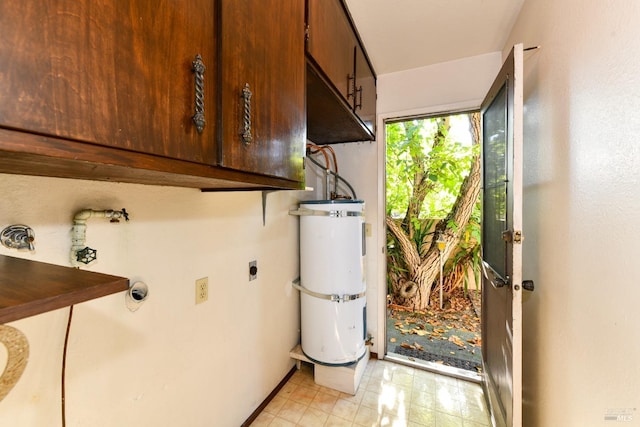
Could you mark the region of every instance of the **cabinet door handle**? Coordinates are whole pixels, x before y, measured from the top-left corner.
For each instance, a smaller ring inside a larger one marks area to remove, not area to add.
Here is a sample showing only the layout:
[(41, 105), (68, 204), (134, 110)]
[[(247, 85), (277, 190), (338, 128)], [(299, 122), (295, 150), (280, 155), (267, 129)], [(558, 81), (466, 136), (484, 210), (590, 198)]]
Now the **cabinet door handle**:
[[(354, 110), (361, 109), (362, 109), (362, 94), (363, 90), (361, 85), (359, 88), (355, 90), (359, 95), (359, 101), (356, 101), (354, 105)], [(355, 97), (354, 95), (354, 99), (355, 101)]]
[(252, 141), (253, 137), (251, 131), (252, 124), (251, 119), (251, 103), (252, 93), (247, 82), (242, 90), (243, 106), (243, 133), (241, 134), (242, 140), (245, 145), (249, 145)]
[(355, 101), (355, 75), (353, 74), (348, 74), (347, 77), (347, 100), (349, 100), (353, 96)]
[(192, 119), (199, 134), (202, 132), (206, 123), (204, 112), (204, 73), (206, 69), (200, 54), (197, 54), (195, 59), (192, 63), (192, 71), (194, 72), (195, 86), (195, 113)]

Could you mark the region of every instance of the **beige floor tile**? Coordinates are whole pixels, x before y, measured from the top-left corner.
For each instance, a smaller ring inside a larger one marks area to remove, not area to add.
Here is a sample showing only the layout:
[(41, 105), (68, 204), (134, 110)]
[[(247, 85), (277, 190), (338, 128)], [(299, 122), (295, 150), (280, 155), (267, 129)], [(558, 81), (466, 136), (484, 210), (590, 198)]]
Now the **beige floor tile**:
[(332, 395), (337, 397), (340, 396), (341, 392), (338, 390), (333, 389), (328, 387), (321, 386), (318, 391), (323, 393)]
[(274, 415), (268, 413), (262, 412), (253, 422), (250, 427), (264, 427), (269, 426), (271, 422), (275, 419)]
[(460, 400), (464, 405), (468, 406), (472, 406), (480, 409), (486, 411), (486, 405), (482, 389), (468, 389), (460, 388)]
[(379, 425), (380, 418), (382, 417), (382, 413), (374, 409), (363, 406), (360, 406), (357, 412), (354, 420), (354, 424), (361, 426), (369, 426), (373, 427)]
[(309, 374), (303, 369), (300, 369), (295, 372), (288, 381), (288, 383), (299, 384), (304, 379), (302, 378), (308, 377)]
[(306, 427), (323, 427), (328, 418), (328, 414), (319, 409), (309, 407), (306, 410), (299, 421), (298, 420), (298, 425)]
[(334, 415), (330, 415), (327, 420), (325, 424), (325, 427), (352, 427), (353, 423), (352, 422), (336, 416)]
[(294, 423), (285, 419), (278, 417), (276, 417), (269, 425), (269, 427), (295, 427), (297, 423)]
[(312, 373), (310, 376), (303, 378), (300, 384), (309, 388), (316, 390), (320, 390), (322, 386), (316, 384), (313, 378), (313, 377)]
[(436, 427), (464, 427), (463, 418), (459, 417), (445, 413), (440, 412), (436, 412)]
[(421, 407), (416, 406), (412, 406), (409, 410), (409, 415), (408, 420), (411, 422), (421, 426), (434, 427), (436, 426), (435, 411), (427, 410)]
[(483, 425), (490, 425), (489, 419), (488, 412), (480, 408), (468, 405), (469, 406), (462, 406), (461, 411), (462, 417), (465, 421), (474, 422)]
[(305, 385), (299, 385), (291, 394), (288, 399), (307, 406), (313, 401), (315, 397), (318, 393), (319, 390), (308, 387)]
[(344, 399), (339, 399), (335, 404), (332, 410), (331, 415), (337, 416), (350, 422), (353, 422), (358, 409), (358, 404)]
[(438, 411), (455, 416), (461, 417), (461, 404), (459, 398), (459, 394), (452, 388), (443, 387), (438, 389), (435, 396), (435, 409)]
[(436, 399), (434, 394), (427, 392), (414, 391), (411, 397), (410, 406), (419, 406), (429, 410), (435, 410), (435, 405)]
[(435, 379), (431, 378), (423, 377), (415, 375), (413, 383), (412, 390), (419, 391), (423, 391), (428, 392), (435, 393), (436, 389), (436, 383)]
[(284, 399), (288, 399), (291, 394), (294, 390), (298, 388), (299, 384), (287, 382), (281, 389), (278, 393), (277, 396), (283, 397)]
[(393, 375), (392, 381), (394, 384), (411, 387), (413, 386), (414, 376), (413, 374), (409, 374), (405, 372), (395, 372)]
[(278, 413), (277, 416), (278, 418), (282, 418), (292, 422), (297, 423), (300, 419), (304, 413), (307, 407), (299, 403), (289, 400), (285, 402), (285, 403)]
[(279, 411), (280, 411), (287, 400), (283, 397), (276, 395), (269, 403), (264, 409), (263, 412), (275, 415), (277, 415)]
[(480, 385), (384, 361), (373, 361), (367, 367), (359, 388), (355, 396), (315, 384), (312, 370), (303, 363), (303, 368), (295, 373), (255, 421), (252, 426), (311, 427), (321, 426), (332, 427), (459, 427), (488, 427), (490, 423), (482, 389)]
[(487, 427), (491, 425), (489, 421), (487, 424), (485, 424), (463, 419), (463, 423), (464, 427)]
[(343, 393), (341, 392), (339, 396), (339, 399), (344, 400), (358, 404), (361, 402), (363, 397), (366, 392), (366, 389), (362, 388), (360, 388), (355, 395), (352, 395), (347, 393)]
[(328, 394), (320, 390), (316, 395), (313, 400), (310, 404), (310, 407), (319, 409), (328, 414), (332, 412), (334, 406), (338, 399), (337, 395)]
[(393, 387), (385, 387), (378, 400), (379, 406), (383, 408), (383, 410), (399, 414), (406, 413), (406, 411), (411, 405), (411, 393), (404, 389)]
[(361, 406), (365, 406), (373, 409), (377, 409), (380, 405), (380, 403), (381, 393), (380, 393), (373, 391), (366, 391), (364, 394), (362, 401), (360, 403)]

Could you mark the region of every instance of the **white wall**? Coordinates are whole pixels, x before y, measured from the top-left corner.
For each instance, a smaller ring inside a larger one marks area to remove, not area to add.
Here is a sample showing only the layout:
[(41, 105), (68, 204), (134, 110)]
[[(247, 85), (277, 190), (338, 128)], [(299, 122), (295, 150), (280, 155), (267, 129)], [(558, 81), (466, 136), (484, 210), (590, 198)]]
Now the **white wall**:
[(601, 426), (615, 424), (604, 420), (607, 411), (628, 408), (634, 419), (620, 425), (640, 425), (640, 363), (640, 324), (637, 240), (639, 234), (640, 184), (640, 78), (640, 3), (633, 1), (570, 1), (536, 0), (525, 3), (504, 52), (514, 43), (523, 42), (525, 47), (541, 45), (541, 49), (525, 54), (524, 203), (524, 278), (535, 280), (536, 290), (524, 304), (524, 426)]
[(378, 94), (377, 113), (385, 117), (401, 116), (411, 114), (423, 113), (446, 112), (441, 108), (446, 108), (451, 105), (468, 104), (474, 108), (478, 108), (495, 76), (501, 61), (499, 51), (486, 54), (404, 71), (386, 74), (378, 76)]
[(500, 51), (487, 54), (401, 72), (378, 75), (378, 126), (376, 150), (359, 150), (352, 163), (365, 187), (363, 189), (376, 204), (374, 235), (376, 246), (370, 253), (375, 254), (368, 260), (375, 265), (369, 267), (375, 277), (375, 288), (377, 292), (375, 319), (370, 319), (369, 323), (376, 338), (374, 351), (381, 357), (385, 354), (384, 338), (386, 311), (386, 256), (383, 251), (386, 245), (384, 196), (385, 192), (385, 158), (384, 123), (386, 119), (416, 115), (434, 114), (479, 108), (482, 101), (501, 65)]
[[(87, 269), (147, 282), (151, 295), (136, 313), (126, 310), (124, 292), (78, 305), (74, 309), (67, 363), (67, 426), (240, 426), (294, 365), (287, 352), (299, 341), (299, 296), (289, 285), (298, 275), (298, 218), (286, 214), (303, 193), (295, 191), (272, 193), (268, 196), (266, 226), (262, 225), (261, 192), (205, 193), (189, 189), (6, 175), (0, 175), (0, 227), (23, 222), (36, 230), (35, 253), (22, 253), (0, 247), (0, 253), (68, 266), (71, 219), (79, 209), (127, 209), (131, 216), (130, 223), (110, 224), (107, 220), (93, 219), (88, 221), (87, 243), (98, 250), (99, 263)], [(11, 323), (27, 335), (31, 351), (26, 371), (14, 389), (0, 404), (0, 425), (13, 427), (60, 426), (60, 377), (62, 350), (68, 310), (64, 309)], [(195, 279), (209, 277), (209, 301), (195, 306)], [(258, 260), (258, 280), (248, 282), (248, 262)]]

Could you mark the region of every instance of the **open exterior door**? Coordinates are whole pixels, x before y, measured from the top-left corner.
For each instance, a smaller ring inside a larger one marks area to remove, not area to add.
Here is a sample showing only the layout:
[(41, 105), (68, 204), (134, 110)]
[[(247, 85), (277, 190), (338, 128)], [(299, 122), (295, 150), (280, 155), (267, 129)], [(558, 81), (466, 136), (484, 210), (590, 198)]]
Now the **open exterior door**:
[(482, 199), (483, 203), (482, 240), (483, 273), (482, 284), (482, 324), (484, 375), (483, 380), (494, 426), (522, 427), (522, 284), (522, 175), (523, 53), (522, 45), (516, 45), (510, 53), (481, 106), (483, 137), (483, 180)]

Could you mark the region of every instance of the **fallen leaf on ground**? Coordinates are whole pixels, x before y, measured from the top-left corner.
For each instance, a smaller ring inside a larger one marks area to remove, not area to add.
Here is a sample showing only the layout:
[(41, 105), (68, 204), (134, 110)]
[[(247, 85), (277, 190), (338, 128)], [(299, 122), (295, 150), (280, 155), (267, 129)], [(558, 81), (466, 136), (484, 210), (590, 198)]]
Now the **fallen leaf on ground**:
[(475, 346), (481, 346), (482, 342), (482, 341), (481, 337), (475, 337), (467, 340), (469, 343)]
[(466, 346), (464, 342), (457, 336), (455, 335), (453, 335), (449, 337), (449, 341), (450, 341), (462, 348), (466, 348)]
[(396, 338), (392, 338), (394, 337), (390, 338), (390, 342), (395, 343), (397, 341)]

